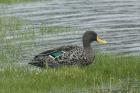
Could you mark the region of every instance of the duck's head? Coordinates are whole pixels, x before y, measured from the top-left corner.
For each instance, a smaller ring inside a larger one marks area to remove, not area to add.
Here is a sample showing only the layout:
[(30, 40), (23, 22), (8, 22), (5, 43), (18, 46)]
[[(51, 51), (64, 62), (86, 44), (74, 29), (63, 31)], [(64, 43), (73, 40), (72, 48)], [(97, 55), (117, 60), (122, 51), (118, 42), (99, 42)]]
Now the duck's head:
[(86, 31), (83, 36), (83, 46), (85, 47), (90, 46), (90, 43), (94, 41), (95, 41), (100, 44), (107, 44), (107, 41), (102, 39), (98, 36), (96, 32), (92, 31)]

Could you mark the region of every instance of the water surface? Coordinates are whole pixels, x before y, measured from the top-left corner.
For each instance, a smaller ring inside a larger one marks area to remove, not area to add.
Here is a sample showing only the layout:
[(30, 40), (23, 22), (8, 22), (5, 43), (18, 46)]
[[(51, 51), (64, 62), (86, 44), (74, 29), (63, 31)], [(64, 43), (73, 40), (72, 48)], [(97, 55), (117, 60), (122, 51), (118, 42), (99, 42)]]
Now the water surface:
[(46, 49), (55, 47), (63, 45), (66, 45), (77, 44), (82, 46), (81, 39), (83, 33), (87, 30), (92, 30), (96, 31), (99, 35), (108, 41), (108, 45), (101, 45), (101, 46), (97, 44), (96, 43), (92, 45), (95, 49), (95, 50), (99, 50), (105, 52), (111, 52), (120, 54), (135, 55), (139, 55), (140, 53), (140, 1), (138, 0), (84, 0), (61, 0), (61, 2), (58, 0), (51, 0), (53, 1), (49, 1), (45, 2), (45, 1), (29, 3), (18, 4), (6, 5), (1, 4), (0, 7), (0, 16), (8, 16), (20, 17), (20, 18), (30, 22), (30, 25), (26, 25), (23, 27), (34, 27), (35, 29), (39, 28), (41, 24), (45, 24), (47, 26), (64, 26), (68, 27), (77, 28), (77, 30), (69, 32), (65, 32), (57, 34), (47, 34), (44, 36), (37, 36), (39, 37), (35, 39), (37, 40), (29, 41), (23, 41), (26, 42), (31, 42), (36, 44), (34, 46), (38, 47), (34, 51), (30, 52), (32, 50), (33, 46), (25, 46), (23, 50), (23, 55), (21, 56), (26, 55), (25, 60), (28, 55), (32, 56)]

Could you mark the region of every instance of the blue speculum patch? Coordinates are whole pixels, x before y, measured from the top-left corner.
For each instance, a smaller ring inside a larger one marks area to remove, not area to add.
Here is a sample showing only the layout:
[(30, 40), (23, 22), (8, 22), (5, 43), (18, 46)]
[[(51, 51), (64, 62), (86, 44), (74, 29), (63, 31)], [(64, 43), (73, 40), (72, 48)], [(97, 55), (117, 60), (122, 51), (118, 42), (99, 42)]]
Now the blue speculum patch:
[(54, 51), (50, 53), (49, 56), (55, 59), (56, 58), (57, 58), (63, 55), (64, 53), (64, 51)]

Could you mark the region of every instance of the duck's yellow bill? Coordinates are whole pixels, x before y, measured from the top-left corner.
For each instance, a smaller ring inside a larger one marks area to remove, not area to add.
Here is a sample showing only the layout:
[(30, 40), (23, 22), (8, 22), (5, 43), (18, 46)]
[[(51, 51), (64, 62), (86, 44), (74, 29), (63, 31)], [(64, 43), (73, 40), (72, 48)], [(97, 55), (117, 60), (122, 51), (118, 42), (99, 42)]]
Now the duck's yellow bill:
[(97, 42), (100, 44), (107, 44), (107, 41), (102, 39), (98, 36), (97, 37)]

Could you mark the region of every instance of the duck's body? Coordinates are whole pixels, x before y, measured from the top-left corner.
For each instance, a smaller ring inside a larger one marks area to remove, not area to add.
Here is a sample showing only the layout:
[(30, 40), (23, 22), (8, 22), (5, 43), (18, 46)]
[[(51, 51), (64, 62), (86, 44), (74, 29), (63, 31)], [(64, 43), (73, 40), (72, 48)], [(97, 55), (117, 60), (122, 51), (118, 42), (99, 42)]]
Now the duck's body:
[(87, 55), (85, 51), (82, 47), (76, 46), (62, 46), (62, 47), (51, 50), (48, 50), (39, 54), (40, 55), (36, 55), (33, 60), (35, 61), (31, 64), (33, 65), (41, 67), (46, 67), (47, 65), (51, 67), (57, 67), (61, 65), (86, 65), (90, 64), (93, 61), (89, 60), (91, 59), (95, 56), (93, 56), (89, 59), (88, 60)]
[(54, 49), (48, 50), (39, 54), (34, 57), (33, 62), (28, 63), (30, 64), (41, 67), (48, 67), (46, 66), (53, 67), (57, 67), (63, 65), (87, 65), (92, 63), (95, 56), (94, 55), (91, 47), (90, 44), (92, 41), (96, 41), (97, 35), (95, 32), (91, 31), (87, 31), (83, 36), (83, 47), (71, 45), (72, 46), (64, 46)]

